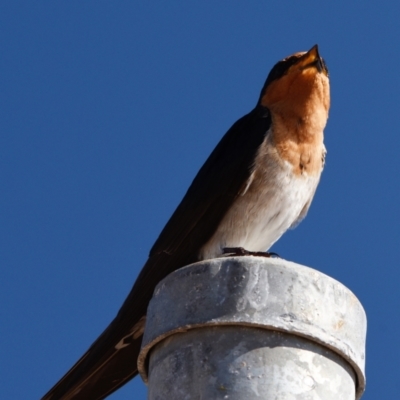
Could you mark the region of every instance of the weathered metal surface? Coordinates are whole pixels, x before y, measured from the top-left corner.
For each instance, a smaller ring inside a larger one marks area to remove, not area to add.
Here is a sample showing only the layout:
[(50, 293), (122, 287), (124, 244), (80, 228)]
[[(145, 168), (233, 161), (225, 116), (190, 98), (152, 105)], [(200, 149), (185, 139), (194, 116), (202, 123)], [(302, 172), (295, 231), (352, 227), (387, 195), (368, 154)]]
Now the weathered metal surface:
[[(181, 269), (168, 276), (157, 287), (148, 310), (147, 324), (139, 360), (139, 369), (143, 379), (147, 380), (147, 358), (151, 348), (149, 399), (248, 399), (255, 386), (261, 390), (260, 398), (283, 399), (352, 399), (361, 397), (365, 386), (364, 376), (366, 320), (363, 308), (352, 292), (335, 280), (315, 270), (283, 260), (254, 257), (232, 257), (205, 261)], [(222, 397), (216, 397), (218, 392), (211, 392), (220, 384), (231, 389)], [(251, 369), (250, 378), (239, 367), (242, 361)], [(238, 346), (243, 349), (252, 348), (241, 355), (234, 356)], [(174, 359), (181, 367), (176, 369), (168, 367)], [(213, 349), (205, 359), (201, 349)], [(182, 392), (168, 395), (173, 388)], [(346, 396), (338, 393), (338, 389), (345, 390)], [(222, 377), (226, 380), (221, 383), (216, 382)]]
[(237, 400), (262, 399), (355, 400), (355, 387), (354, 372), (348, 363), (335, 353), (306, 339), (285, 333), (241, 326), (223, 326), (195, 329), (181, 335), (174, 335), (159, 343), (152, 352), (150, 359), (149, 373), (150, 381), (148, 398), (152, 400), (207, 399), (226, 399)]

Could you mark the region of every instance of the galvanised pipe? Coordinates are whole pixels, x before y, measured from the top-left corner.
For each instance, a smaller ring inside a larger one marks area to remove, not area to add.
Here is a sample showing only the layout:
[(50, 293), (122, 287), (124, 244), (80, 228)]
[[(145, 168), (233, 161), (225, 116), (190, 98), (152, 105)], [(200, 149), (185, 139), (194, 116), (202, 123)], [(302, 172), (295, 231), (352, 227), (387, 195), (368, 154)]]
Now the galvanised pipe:
[(335, 280), (313, 269), (280, 259), (247, 256), (219, 258), (190, 265), (174, 272), (158, 284), (148, 310), (146, 328), (138, 364), (141, 375), (149, 387), (148, 400), (194, 400), (229, 399), (234, 400), (263, 399), (352, 400), (360, 398), (365, 388), (365, 351), (366, 317), (363, 308), (352, 292)]

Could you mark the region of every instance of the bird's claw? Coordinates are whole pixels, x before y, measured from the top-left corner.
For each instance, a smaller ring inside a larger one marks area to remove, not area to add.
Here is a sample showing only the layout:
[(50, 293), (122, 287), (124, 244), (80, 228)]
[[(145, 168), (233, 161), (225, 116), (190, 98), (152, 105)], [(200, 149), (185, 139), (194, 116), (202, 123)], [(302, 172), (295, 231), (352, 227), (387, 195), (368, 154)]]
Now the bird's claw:
[(227, 248), (223, 248), (223, 254), (229, 256), (255, 256), (271, 258), (280, 258), (278, 254), (273, 252), (251, 251), (247, 250), (242, 247), (225, 247)]

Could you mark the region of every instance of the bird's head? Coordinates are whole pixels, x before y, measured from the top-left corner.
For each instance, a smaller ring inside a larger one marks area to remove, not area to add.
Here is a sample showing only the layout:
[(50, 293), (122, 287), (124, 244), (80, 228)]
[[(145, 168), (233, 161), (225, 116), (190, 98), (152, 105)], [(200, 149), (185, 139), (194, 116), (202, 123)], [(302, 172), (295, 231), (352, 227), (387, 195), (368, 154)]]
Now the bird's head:
[(302, 52), (296, 53), (286, 58), (279, 62), (273, 67), (268, 76), (261, 93), (258, 104), (270, 110), (272, 117), (275, 113), (289, 117), (302, 118), (312, 118), (318, 117), (325, 127), (330, 105), (330, 98), (329, 77), (327, 67), (324, 61), (319, 54), (317, 44), (307, 52)]

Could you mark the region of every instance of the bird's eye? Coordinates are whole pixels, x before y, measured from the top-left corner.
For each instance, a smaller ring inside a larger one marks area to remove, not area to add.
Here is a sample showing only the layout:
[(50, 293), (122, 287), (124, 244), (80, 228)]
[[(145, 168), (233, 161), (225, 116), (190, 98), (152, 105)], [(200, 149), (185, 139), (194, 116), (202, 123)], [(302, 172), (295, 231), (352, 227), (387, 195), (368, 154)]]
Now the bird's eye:
[(260, 97), (264, 93), (265, 89), (271, 82), (280, 78), (289, 70), (289, 68), (297, 62), (299, 58), (298, 56), (291, 56), (286, 59), (281, 61), (280, 61), (276, 64), (274, 66), (270, 72), (266, 80), (262, 89)]
[(293, 65), (298, 61), (298, 57), (296, 56), (292, 56), (288, 58), (277, 63), (272, 69), (267, 79), (268, 82), (278, 79), (284, 75), (289, 69), (292, 65)]

